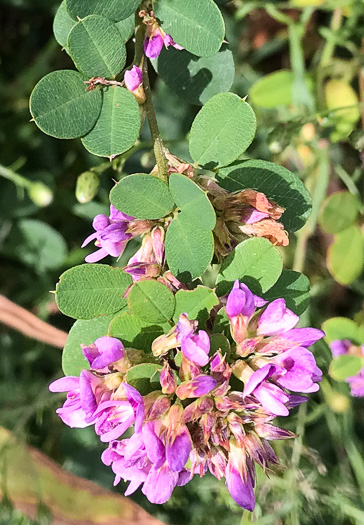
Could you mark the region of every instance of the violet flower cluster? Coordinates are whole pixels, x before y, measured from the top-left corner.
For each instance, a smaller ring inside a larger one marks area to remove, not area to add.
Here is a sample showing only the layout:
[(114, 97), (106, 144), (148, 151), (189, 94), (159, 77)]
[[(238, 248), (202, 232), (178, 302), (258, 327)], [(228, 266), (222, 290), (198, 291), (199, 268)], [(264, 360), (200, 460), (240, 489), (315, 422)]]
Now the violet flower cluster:
[[(359, 357), (364, 359), (364, 345), (359, 346), (354, 344), (348, 339), (341, 340), (335, 340), (330, 343), (330, 347), (333, 357), (336, 358), (341, 355), (351, 355)], [(351, 390), (351, 394), (355, 397), (364, 397), (364, 365), (361, 370), (355, 375), (347, 378), (345, 380), (349, 385)]]
[(150, 502), (160, 504), (167, 501), (176, 487), (187, 484), (195, 475), (203, 476), (209, 472), (218, 479), (224, 479), (234, 501), (244, 509), (253, 510), (255, 503), (254, 489), (256, 480), (255, 463), (266, 471), (279, 463), (270, 441), (295, 437), (292, 433), (271, 424), (275, 417), (289, 415), (289, 410), (308, 399), (301, 395), (317, 391), (322, 377), (312, 353), (306, 348), (324, 336), (322, 331), (311, 328), (295, 328), (298, 319), (281, 298), (269, 303), (254, 295), (247, 286), (236, 281), (232, 290), (224, 300), (226, 313), (230, 322), (231, 346), (230, 351), (224, 354), (220, 348), (212, 353), (209, 332), (198, 328), (198, 323), (183, 313), (170, 332), (157, 338), (153, 343), (147, 361), (154, 355), (155, 372), (161, 387), (143, 395), (128, 382), (128, 372), (135, 364), (135, 350), (125, 348), (120, 340), (107, 336), (99, 338), (92, 345), (81, 345), (91, 369), (82, 371), (80, 377), (65, 377), (49, 385), (52, 392), (67, 392), (66, 402), (57, 412), (63, 421), (72, 428), (93, 425), (102, 442), (109, 443), (102, 456), (102, 461), (113, 469), (116, 485), (122, 479), (130, 482), (125, 495), (132, 494), (140, 487)]

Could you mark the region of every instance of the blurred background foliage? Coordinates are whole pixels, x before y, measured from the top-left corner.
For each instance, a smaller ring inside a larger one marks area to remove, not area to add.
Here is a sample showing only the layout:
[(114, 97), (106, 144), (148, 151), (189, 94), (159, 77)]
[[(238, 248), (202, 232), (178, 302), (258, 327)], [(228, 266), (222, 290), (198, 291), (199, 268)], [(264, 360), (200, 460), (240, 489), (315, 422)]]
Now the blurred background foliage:
[[(271, 2), (234, 0), (220, 0), (227, 27), (227, 39), (234, 53), (236, 73), (232, 91), (248, 98), (258, 116), (258, 135), (246, 154), (283, 164), (302, 178), (313, 195), (314, 209), (308, 223), (282, 252), (286, 267), (306, 272), (311, 282), (312, 299), (301, 323), (318, 327), (331, 316), (355, 317), (361, 324), (364, 288), (363, 261), (364, 64), (363, 60), (364, 4), (362, 0), (299, 0)], [(60, 2), (56, 0), (0, 0), (0, 22), (0, 237), (1, 293), (53, 325), (68, 332), (72, 321), (59, 314), (51, 293), (61, 271), (82, 262), (86, 253), (79, 246), (90, 232), (93, 215), (107, 211), (109, 190), (121, 174), (150, 170), (154, 163), (148, 131), (145, 127), (138, 145), (129, 153), (107, 164), (86, 152), (79, 141), (59, 141), (43, 134), (30, 120), (28, 106), (29, 94), (40, 77), (56, 69), (73, 68), (68, 55), (60, 50), (52, 34), (53, 15)], [(263, 525), (364, 524), (364, 445), (363, 400), (350, 398), (348, 386), (330, 379), (331, 352), (324, 341), (316, 345), (315, 356), (325, 375), (321, 391), (281, 425), (300, 434), (298, 440), (276, 444), (284, 468), (267, 478), (259, 475), (256, 509), (253, 516), (234, 505), (223, 483), (206, 476), (176, 490), (171, 500), (161, 507), (151, 505), (138, 493), (132, 497), (159, 520), (177, 525), (240, 525), (252, 522)], [(92, 429), (68, 429), (54, 414), (61, 398), (48, 393), (47, 384), (61, 374), (61, 351), (1, 326), (0, 424), (62, 465), (65, 469), (111, 489), (113, 474), (99, 461), (103, 447)], [(153, 78), (154, 97), (161, 132), (173, 154), (189, 159), (185, 138), (198, 107), (181, 100), (160, 80)], [(50, 524), (52, 509), (41, 510), (34, 522), (22, 515), (6, 497), (6, 471), (0, 451), (2, 502), (0, 508), (0, 524)], [(88, 180), (79, 180), (76, 199), (75, 192), (78, 176), (92, 169), (95, 189), (84, 187)], [(136, 248), (134, 243), (119, 264)], [(123, 493), (123, 483), (113, 490)]]

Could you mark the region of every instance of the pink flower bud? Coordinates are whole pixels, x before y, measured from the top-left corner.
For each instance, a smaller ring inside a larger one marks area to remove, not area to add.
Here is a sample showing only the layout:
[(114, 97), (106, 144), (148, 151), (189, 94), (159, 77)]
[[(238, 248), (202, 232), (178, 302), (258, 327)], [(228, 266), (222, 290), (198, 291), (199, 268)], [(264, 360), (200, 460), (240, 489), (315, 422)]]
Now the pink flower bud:
[(160, 374), (160, 381), (162, 388), (162, 392), (165, 394), (171, 394), (175, 392), (177, 386), (177, 382), (174, 374), (173, 371), (169, 365), (168, 362), (165, 362)]

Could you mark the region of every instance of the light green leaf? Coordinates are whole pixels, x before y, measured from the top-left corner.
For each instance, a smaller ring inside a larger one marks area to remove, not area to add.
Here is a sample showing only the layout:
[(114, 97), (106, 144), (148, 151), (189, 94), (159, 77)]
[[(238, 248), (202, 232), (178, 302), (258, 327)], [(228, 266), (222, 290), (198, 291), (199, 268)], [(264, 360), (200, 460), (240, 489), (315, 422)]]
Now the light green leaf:
[(350, 226), (355, 222), (361, 207), (361, 203), (358, 197), (346, 191), (340, 191), (332, 194), (322, 203), (319, 221), (321, 227), (325, 233), (332, 234), (338, 233), (344, 230)]
[(247, 148), (253, 140), (256, 129), (256, 119), (253, 110), (243, 99), (232, 93), (221, 93), (213, 97), (205, 104), (196, 117), (192, 125), (189, 144), (190, 153), (193, 160), (199, 164), (208, 168), (214, 168), (227, 165), (237, 159)]
[(53, 24), (53, 31), (56, 41), (63, 47), (67, 47), (68, 36), (71, 30), (74, 26), (76, 24), (75, 20), (71, 18), (66, 8), (66, 0), (63, 0), (58, 9), (55, 16)]
[(204, 230), (198, 229), (194, 221), (189, 219), (189, 216), (182, 211), (177, 216), (171, 223), (168, 228), (165, 242), (166, 256), (167, 262), (172, 273), (176, 278), (183, 282), (188, 282), (200, 276), (206, 269), (212, 259), (214, 247), (214, 242), (212, 232)]
[(343, 381), (349, 377), (356, 375), (361, 369), (364, 365), (364, 360), (360, 357), (352, 355), (343, 354), (334, 359), (331, 363), (329, 370), (331, 377), (337, 381)]
[(147, 174), (135, 174), (123, 178), (111, 191), (110, 196), (110, 200), (114, 207), (120, 211), (139, 219), (158, 219), (162, 218), (170, 213), (174, 207), (173, 199), (169, 189), (166, 183), (154, 176)]
[(127, 383), (137, 389), (141, 395), (146, 395), (153, 391), (157, 390), (161, 390), (161, 387), (159, 379), (162, 366), (156, 364), (150, 363), (144, 363), (135, 366), (129, 369), (125, 377)]
[(363, 235), (359, 226), (353, 225), (348, 228), (335, 235), (334, 241), (330, 246), (327, 252), (327, 265), (330, 272), (336, 281), (343, 285), (348, 285), (357, 279), (362, 274), (364, 263), (364, 256)]
[(282, 271), (282, 259), (280, 254), (274, 246), (265, 238), (251, 238), (239, 244), (226, 258), (223, 262), (218, 279), (217, 295), (222, 295), (228, 293), (231, 289), (236, 279), (244, 283), (255, 293), (260, 294), (265, 292), (276, 283)]
[(72, 18), (76, 19), (85, 17), (94, 14), (103, 16), (115, 22), (126, 19), (134, 13), (142, 0), (66, 0), (67, 9)]
[(352, 320), (347, 318), (341, 317), (335, 317), (330, 319), (329, 319), (323, 323), (322, 328), (326, 335), (325, 339), (329, 345), (334, 340), (349, 339), (354, 343), (360, 345), (364, 344), (364, 326), (359, 326)]
[(128, 41), (130, 39), (134, 32), (135, 22), (135, 17), (133, 13), (131, 16), (125, 19), (115, 23), (121, 35), (124, 42)]
[(197, 319), (200, 328), (205, 325), (207, 320), (209, 317), (211, 309), (218, 304), (218, 298), (212, 289), (200, 285), (193, 290), (179, 290), (175, 296), (176, 302), (176, 306), (173, 319), (177, 324), (180, 313), (187, 313), (190, 320)]
[(216, 222), (216, 215), (213, 207), (205, 192), (186, 176), (176, 173), (172, 173), (169, 180), (169, 187), (175, 203), (181, 209), (184, 214), (188, 214), (190, 220), (195, 223), (198, 228), (201, 229), (210, 231), (214, 229)]
[(120, 311), (126, 304), (126, 299), (124, 299), (124, 295), (127, 289), (132, 283), (132, 277), (119, 268), (115, 268), (102, 264), (84, 264), (71, 268), (62, 274), (56, 289), (56, 296), (58, 307), (64, 314), (77, 319), (91, 319), (96, 316), (107, 315)]
[(89, 364), (87, 360), (84, 356), (81, 349), (81, 344), (87, 345), (92, 343), (100, 337), (108, 335), (108, 331), (109, 325), (114, 316), (110, 315), (87, 320), (77, 320), (73, 325), (69, 333), (62, 355), (62, 367), (65, 375), (72, 376), (79, 376), (81, 371), (89, 368)]
[(173, 40), (190, 52), (198, 56), (211, 56), (216, 54), (219, 50), (225, 34), (224, 22), (221, 14), (219, 10), (212, 0), (199, 0), (197, 10), (196, 0), (155, 0), (154, 7), (156, 16), (159, 20), (164, 31), (172, 36)]
[(173, 294), (166, 285), (154, 280), (142, 280), (142, 281), (134, 283), (128, 295), (128, 305), (131, 312), (143, 320), (151, 323), (156, 322), (165, 322), (173, 318), (172, 317), (175, 309), (175, 299)]
[(220, 170), (217, 177), (222, 187), (230, 191), (237, 191), (250, 188), (265, 194), (267, 198), (272, 200), (285, 209), (280, 221), (284, 224), (285, 228), (288, 232), (293, 232), (303, 227), (311, 211), (311, 198), (309, 193), (302, 181), (294, 174), (285, 168), (270, 162), (259, 160), (248, 160), (246, 161), (239, 161)]
[(126, 88), (114, 87), (108, 87), (103, 92), (103, 102), (100, 116), (95, 126), (81, 141), (87, 150), (97, 156), (112, 158), (128, 150), (133, 146), (139, 135), (141, 122), (139, 105), (132, 94)]
[(307, 308), (310, 296), (310, 284), (308, 278), (304, 275), (298, 272), (290, 270), (284, 270), (278, 280), (270, 290), (264, 294), (264, 298), (269, 301), (272, 301), (279, 298), (285, 299), (288, 308), (298, 315), (301, 315)]
[(223, 44), (219, 52), (213, 56), (209, 57), (199, 57), (192, 54), (185, 50), (178, 50), (170, 46), (168, 49), (163, 48), (159, 57), (152, 62), (160, 77), (164, 81), (168, 87), (174, 91), (181, 97), (191, 103), (197, 105), (205, 104), (211, 97), (219, 93), (229, 91), (233, 82), (235, 72), (233, 56), (231, 51), (226, 44)]
[(67, 255), (67, 246), (65, 241), (58, 231), (42, 221), (31, 219), (22, 219), (12, 228), (11, 233), (4, 247), (2, 248), (4, 253), (21, 261), (26, 265), (32, 267), (36, 272), (40, 274), (50, 270), (60, 268), (64, 262)]
[(125, 347), (129, 347), (147, 352), (151, 352), (151, 345), (154, 340), (161, 335), (168, 333), (171, 327), (170, 327), (169, 323), (151, 323), (144, 321), (138, 317), (127, 312), (123, 312), (114, 318), (110, 324), (109, 335), (119, 338), (123, 343)]
[[(283, 105), (289, 105), (293, 104), (293, 97), (294, 75), (292, 71), (288, 70), (280, 70), (265, 76), (254, 83), (249, 92), (249, 99), (253, 105), (257, 105), (267, 108), (274, 108)], [(307, 88), (311, 93), (313, 90), (313, 83), (311, 77), (306, 76), (305, 83)]]
[(68, 41), (68, 47), (70, 55), (78, 69), (84, 74), (90, 77), (97, 77), (114, 78), (124, 67), (126, 60), (126, 50), (124, 42), (119, 30), (115, 24), (102, 16), (96, 15), (90, 15), (78, 22), (73, 28), (69, 34)]
[(40, 80), (33, 90), (30, 100), (30, 111), (38, 127), (45, 133), (54, 137), (64, 139), (78, 138), (88, 133), (95, 124), (100, 114), (102, 103), (102, 94), (100, 90), (87, 91), (81, 74), (75, 71), (67, 70), (51, 72)]

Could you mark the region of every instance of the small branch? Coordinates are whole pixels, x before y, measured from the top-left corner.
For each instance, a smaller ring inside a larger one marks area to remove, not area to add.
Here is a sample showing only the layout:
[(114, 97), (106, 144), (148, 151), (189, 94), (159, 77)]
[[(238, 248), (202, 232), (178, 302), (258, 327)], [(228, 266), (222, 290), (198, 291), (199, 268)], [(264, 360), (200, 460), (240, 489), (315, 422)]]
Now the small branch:
[(2, 295), (0, 295), (0, 322), (18, 331), (31, 338), (48, 344), (58, 348), (63, 348), (66, 342), (67, 337), (67, 333), (56, 328), (38, 318), (23, 308), (17, 305)]
[(143, 65), (143, 82), (146, 99), (145, 104), (144, 104), (151, 132), (156, 160), (158, 168), (158, 177), (167, 183), (168, 178), (168, 162), (165, 155), (163, 142), (160, 134), (152, 99), (148, 69), (148, 62), (146, 58), (144, 58)]

